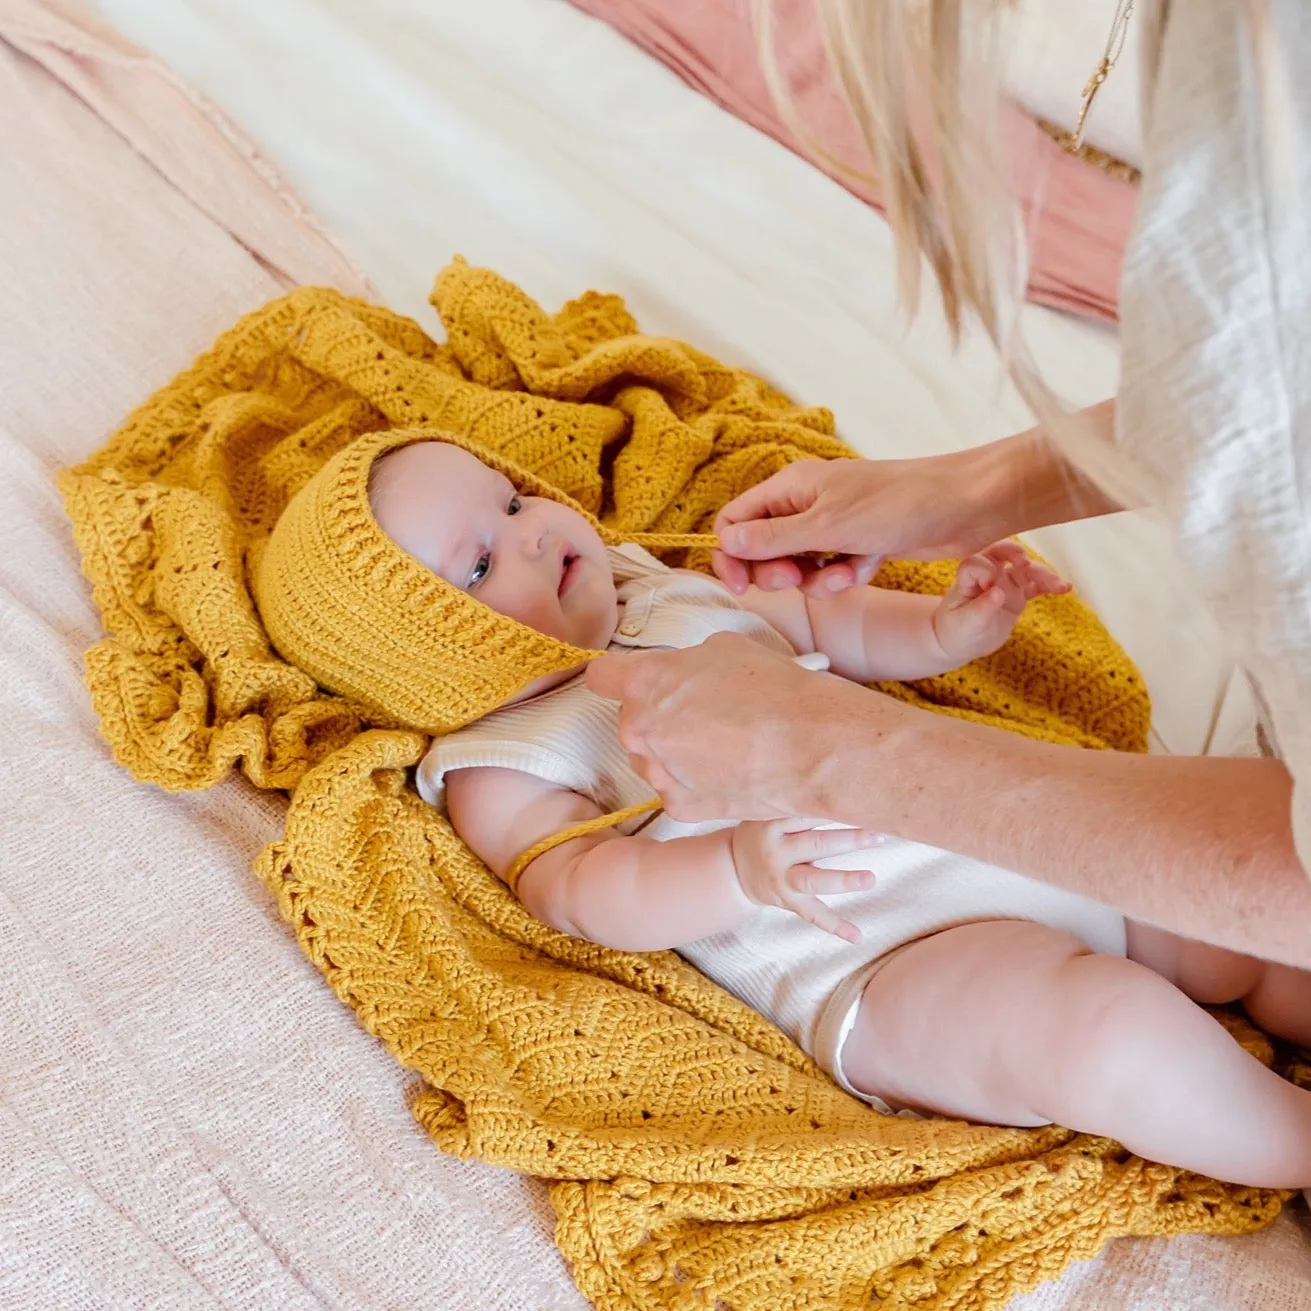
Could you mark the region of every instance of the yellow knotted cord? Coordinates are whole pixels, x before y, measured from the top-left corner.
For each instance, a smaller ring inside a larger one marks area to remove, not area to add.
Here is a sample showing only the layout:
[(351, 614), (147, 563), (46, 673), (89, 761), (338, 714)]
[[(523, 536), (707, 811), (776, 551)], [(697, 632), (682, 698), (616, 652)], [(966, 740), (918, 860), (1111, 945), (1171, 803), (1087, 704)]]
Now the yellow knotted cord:
[(609, 827), (613, 827), (638, 816), (659, 811), (662, 805), (657, 798), (647, 802), (603, 815), (571, 826), (539, 841), (516, 857), (503, 876), (512, 893), (516, 894), (519, 881), (527, 867), (537, 858), (565, 842)]

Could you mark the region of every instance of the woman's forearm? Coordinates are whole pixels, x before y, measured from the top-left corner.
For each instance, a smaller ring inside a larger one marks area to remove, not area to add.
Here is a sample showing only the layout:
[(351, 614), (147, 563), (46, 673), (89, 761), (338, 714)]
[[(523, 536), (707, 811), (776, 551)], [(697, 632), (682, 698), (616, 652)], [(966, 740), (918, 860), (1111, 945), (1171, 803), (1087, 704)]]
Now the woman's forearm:
[(1129, 916), (1174, 932), (1260, 956), (1311, 968), (1311, 882), (1296, 857), (1290, 823), (1291, 779), (1280, 762), (1266, 759), (1154, 757), (1053, 746), (999, 730), (923, 713), (903, 716), (891, 727), (880, 714), (866, 731), (849, 714), (827, 732), (837, 749), (817, 772), (814, 813), (960, 852), (1113, 905)]
[[(980, 513), (995, 529), (992, 535), (997, 539), (1052, 525), (1116, 512), (1123, 508), (1067, 462), (1039, 427), (962, 453), (970, 482), (977, 488), (981, 502)], [(1088, 408), (1083, 414), (1087, 430), (1105, 442), (1114, 440), (1115, 402), (1111, 399)]]

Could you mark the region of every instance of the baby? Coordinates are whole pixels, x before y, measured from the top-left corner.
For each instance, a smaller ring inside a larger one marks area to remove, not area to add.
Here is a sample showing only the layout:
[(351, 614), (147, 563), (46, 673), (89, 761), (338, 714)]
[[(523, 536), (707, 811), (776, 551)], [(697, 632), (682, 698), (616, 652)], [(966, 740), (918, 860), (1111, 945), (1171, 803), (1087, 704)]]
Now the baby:
[[(1117, 1139), (1140, 1155), (1239, 1183), (1278, 1188), (1311, 1185), (1311, 1097), (1261, 1066), (1195, 1003), (1241, 1002), (1268, 1031), (1311, 1045), (1311, 974), (1174, 937), (1072, 894), (951, 853), (826, 824), (823, 818), (690, 826), (646, 813), (560, 841), (531, 860), (513, 885), (527, 910), (556, 929), (625, 951), (672, 949), (781, 1026), (850, 1092), (879, 1107), (1019, 1126), (1053, 1123)], [(1000, 648), (1030, 599), (1068, 587), (1014, 544), (999, 544), (962, 563), (945, 598), (862, 588), (827, 599), (753, 591), (738, 599), (711, 577), (669, 569), (635, 546), (608, 547), (586, 515), (547, 496), (527, 494), (505, 474), (446, 440), (412, 440), (369, 455), (367, 501), (383, 540), (452, 588), (576, 653), (692, 645), (727, 630), (850, 680), (915, 679), (942, 673)], [(493, 871), (505, 879), (521, 855), (558, 833), (654, 799), (617, 743), (617, 706), (588, 692), (577, 666), (545, 672), (524, 662), (527, 685), (498, 698), (499, 708), (436, 738), (418, 773), (419, 788)]]

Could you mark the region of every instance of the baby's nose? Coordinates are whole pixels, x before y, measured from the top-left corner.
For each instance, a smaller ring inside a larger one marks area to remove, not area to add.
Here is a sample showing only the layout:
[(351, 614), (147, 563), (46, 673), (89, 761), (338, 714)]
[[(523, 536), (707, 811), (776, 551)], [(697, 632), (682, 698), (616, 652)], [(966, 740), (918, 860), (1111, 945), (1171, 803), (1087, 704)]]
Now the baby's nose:
[(523, 552), (531, 558), (540, 557), (546, 550), (549, 544), (550, 534), (545, 524), (536, 516), (522, 514), (521, 539)]

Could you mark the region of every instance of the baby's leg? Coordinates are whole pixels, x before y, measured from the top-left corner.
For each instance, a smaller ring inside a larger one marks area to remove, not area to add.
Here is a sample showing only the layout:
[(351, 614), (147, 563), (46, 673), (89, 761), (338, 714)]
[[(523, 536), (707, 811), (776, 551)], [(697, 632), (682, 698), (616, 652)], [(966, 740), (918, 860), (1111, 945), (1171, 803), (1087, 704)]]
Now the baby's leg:
[(1220, 1004), (1241, 1001), (1254, 1022), (1274, 1035), (1311, 1048), (1311, 972), (1289, 966), (1267, 962), (1131, 922), (1128, 926), (1128, 951), (1131, 958), (1144, 964), (1180, 988), (1186, 995), (1203, 1004)]
[(898, 953), (869, 982), (841, 1058), (851, 1084), (891, 1103), (986, 1122), (1027, 1127), (1053, 1121), (1075, 1130), (1115, 1138), (1140, 1155), (1238, 1183), (1270, 1187), (1304, 1187), (1311, 1182), (1311, 1095), (1282, 1080), (1236, 1044), (1221, 1026), (1165, 979), (1133, 960), (1091, 954), (1078, 940), (1060, 931), (1024, 921), (991, 921), (943, 931)]

